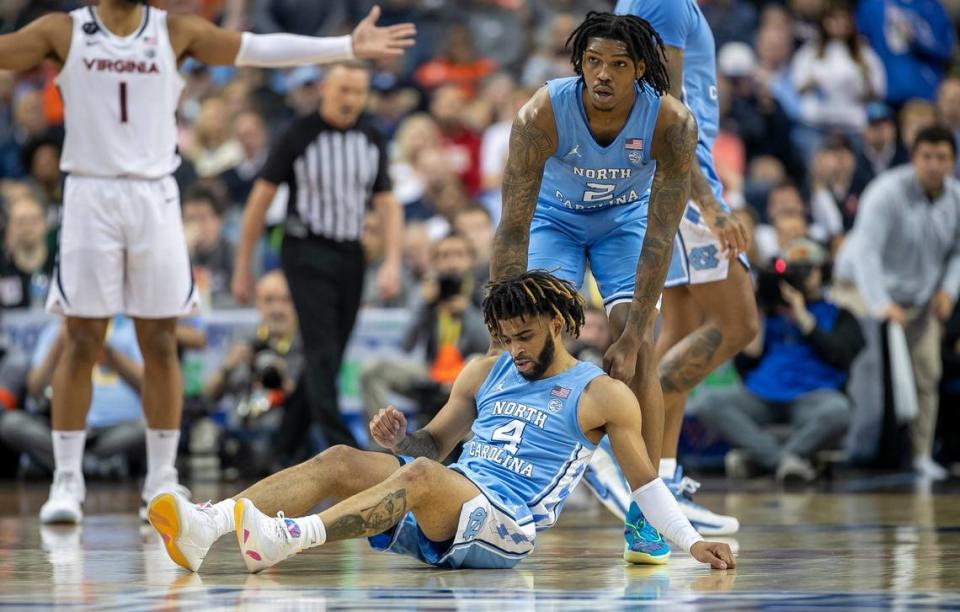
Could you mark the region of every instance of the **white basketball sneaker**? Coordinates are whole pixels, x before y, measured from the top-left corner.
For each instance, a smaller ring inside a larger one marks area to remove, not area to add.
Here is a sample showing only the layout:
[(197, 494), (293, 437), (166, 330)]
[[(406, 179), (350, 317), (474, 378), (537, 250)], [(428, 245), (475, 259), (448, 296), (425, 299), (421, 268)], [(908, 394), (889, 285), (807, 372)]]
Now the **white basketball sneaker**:
[(41, 508), (39, 515), (41, 523), (46, 524), (56, 523), (79, 524), (84, 516), (81, 507), (85, 498), (85, 484), (82, 474), (71, 472), (56, 471), (48, 499)]
[(673, 479), (669, 480), (664, 479), (668, 487), (673, 493), (684, 514), (693, 526), (703, 536), (713, 536), (730, 535), (736, 533), (739, 529), (739, 522), (736, 517), (718, 514), (693, 501), (692, 496), (700, 488), (700, 483), (688, 477), (683, 476), (682, 466), (677, 465)]
[(295, 520), (286, 518), (281, 511), (276, 517), (272, 518), (259, 511), (250, 499), (242, 498), (236, 502), (234, 509), (237, 538), (246, 567), (252, 573), (257, 573), (274, 565), (300, 552), (303, 542), (301, 529)]
[(178, 480), (178, 471), (174, 468), (168, 468), (158, 472), (157, 474), (149, 474), (144, 483), (141, 496), (142, 503), (139, 512), (139, 516), (145, 523), (148, 519), (148, 504), (156, 497), (162, 493), (173, 493), (182, 497), (188, 500), (191, 498), (191, 491), (186, 487), (180, 484)]
[(160, 534), (169, 557), (180, 566), (194, 572), (198, 570), (211, 546), (224, 532), (217, 520), (217, 510), (210, 504), (196, 505), (179, 495), (167, 492), (154, 497), (148, 507), (148, 519), (153, 528)]

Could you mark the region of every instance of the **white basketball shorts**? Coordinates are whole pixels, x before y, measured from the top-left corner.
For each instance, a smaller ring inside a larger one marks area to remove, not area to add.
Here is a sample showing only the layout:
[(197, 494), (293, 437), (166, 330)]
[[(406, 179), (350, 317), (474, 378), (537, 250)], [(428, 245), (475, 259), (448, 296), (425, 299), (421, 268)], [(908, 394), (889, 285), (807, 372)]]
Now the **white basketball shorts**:
[(139, 318), (168, 318), (191, 314), (198, 305), (198, 296), (195, 288), (183, 229), (178, 186), (172, 177), (153, 180), (116, 178), (99, 178), (71, 175), (66, 180), (60, 233), (58, 262), (47, 300), (47, 310), (54, 313), (87, 318), (108, 318), (120, 313)]

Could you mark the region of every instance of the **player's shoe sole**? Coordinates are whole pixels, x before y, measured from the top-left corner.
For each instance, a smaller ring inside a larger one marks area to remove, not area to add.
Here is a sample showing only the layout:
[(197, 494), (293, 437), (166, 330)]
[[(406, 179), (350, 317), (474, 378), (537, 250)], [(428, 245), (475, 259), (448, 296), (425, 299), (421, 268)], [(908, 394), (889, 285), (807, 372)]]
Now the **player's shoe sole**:
[(624, 551), (624, 560), (631, 564), (652, 565), (664, 565), (668, 563), (671, 554), (668, 549), (665, 553), (655, 554), (639, 551), (633, 551), (627, 544)]
[(152, 500), (148, 508), (148, 520), (155, 530), (160, 533), (167, 552), (171, 559), (180, 566), (195, 573), (196, 568), (192, 567), (186, 557), (179, 548), (177, 543), (182, 531), (182, 523), (176, 501), (173, 493), (163, 493)]

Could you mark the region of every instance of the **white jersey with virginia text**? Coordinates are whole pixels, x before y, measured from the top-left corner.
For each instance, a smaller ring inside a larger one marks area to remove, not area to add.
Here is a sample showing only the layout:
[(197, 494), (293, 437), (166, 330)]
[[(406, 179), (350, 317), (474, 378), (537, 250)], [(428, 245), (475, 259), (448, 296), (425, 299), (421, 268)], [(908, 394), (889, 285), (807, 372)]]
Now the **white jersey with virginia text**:
[(57, 81), (64, 100), (66, 136), (60, 169), (68, 173), (96, 177), (123, 177), (155, 179), (171, 175), (180, 164), (177, 148), (177, 130), (175, 113), (184, 83), (177, 70), (177, 61), (168, 32), (166, 12), (144, 5), (141, 26), (128, 37), (118, 37), (107, 29), (97, 15), (95, 6), (72, 11), (73, 29), (68, 56)]

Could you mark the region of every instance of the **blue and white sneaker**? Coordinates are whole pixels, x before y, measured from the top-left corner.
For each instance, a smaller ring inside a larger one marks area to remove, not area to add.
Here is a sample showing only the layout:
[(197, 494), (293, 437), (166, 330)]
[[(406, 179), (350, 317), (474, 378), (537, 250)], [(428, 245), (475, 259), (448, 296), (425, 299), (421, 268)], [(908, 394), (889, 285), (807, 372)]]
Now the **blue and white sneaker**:
[(715, 513), (693, 501), (692, 497), (700, 487), (700, 483), (683, 475), (683, 467), (678, 464), (672, 479), (664, 481), (674, 495), (684, 514), (693, 526), (703, 536), (719, 536), (735, 534), (739, 529), (739, 520), (734, 517)]
[(670, 555), (670, 547), (661, 534), (651, 525), (647, 521), (636, 503), (631, 501), (626, 518), (624, 531), (625, 543), (624, 557), (625, 561), (635, 564), (662, 565), (668, 562)]
[(627, 511), (631, 501), (630, 495), (631, 491), (619, 467), (612, 456), (612, 449), (606, 435), (596, 447), (584, 474), (583, 481), (600, 502), (620, 520), (625, 520)]

